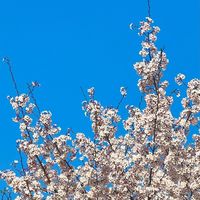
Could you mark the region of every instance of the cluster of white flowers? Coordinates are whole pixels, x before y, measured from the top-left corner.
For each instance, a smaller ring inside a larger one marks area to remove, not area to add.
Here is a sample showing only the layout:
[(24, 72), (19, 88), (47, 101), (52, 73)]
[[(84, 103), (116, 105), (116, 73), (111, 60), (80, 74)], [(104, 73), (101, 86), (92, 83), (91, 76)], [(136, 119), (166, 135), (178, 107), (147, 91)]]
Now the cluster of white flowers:
[(191, 80), (188, 84), (187, 94), (188, 98), (192, 100), (192, 102), (198, 106), (199, 108), (200, 104), (200, 80), (198, 79), (195, 79)]
[(123, 97), (127, 96), (127, 91), (125, 87), (121, 87), (120, 90), (120, 92)]
[(167, 58), (166, 57), (166, 53), (162, 51), (164, 50), (158, 51), (156, 46), (155, 43), (157, 39), (157, 34), (160, 30), (159, 27), (155, 26), (152, 27), (151, 25), (153, 22), (153, 20), (147, 16), (146, 21), (141, 22), (141, 25), (139, 29), (140, 30), (139, 35), (144, 36), (145, 38), (143, 42), (142, 40), (142, 48), (139, 54), (143, 57), (143, 61), (134, 64), (134, 68), (141, 77), (142, 78), (138, 81), (138, 85), (141, 91), (147, 93), (152, 92), (153, 86), (157, 81), (159, 80), (157, 79), (162, 77), (162, 71), (165, 70), (168, 63), (169, 62)]
[(151, 25), (153, 22), (153, 21), (150, 17), (146, 17), (146, 21), (144, 21), (140, 22), (140, 26), (139, 31), (140, 29), (139, 35), (144, 35), (144, 34), (152, 29)]
[(92, 87), (88, 89), (88, 94), (91, 99), (94, 95), (95, 91), (94, 87)]
[(25, 94), (21, 94), (20, 96), (16, 96), (15, 98), (8, 96), (7, 98), (9, 99), (11, 106), (12, 104), (13, 109), (18, 110), (20, 108), (22, 108), (26, 106), (27, 102), (29, 102), (30, 99), (29, 96), (28, 96)]
[(183, 80), (185, 79), (185, 75), (180, 73), (175, 77), (175, 81), (179, 86), (183, 84)]
[(34, 105), (36, 104), (31, 103), (26, 107), (25, 111), (26, 109), (26, 113), (31, 114), (36, 106)]
[(155, 26), (152, 27), (151, 25), (153, 22), (153, 20), (147, 16), (146, 21), (141, 22), (141, 25), (139, 29), (140, 30), (139, 35), (141, 36), (145, 35), (145, 39), (142, 43), (142, 49), (139, 53), (141, 56), (145, 58), (146, 57), (149, 55), (150, 57), (154, 55), (155, 52), (156, 54), (157, 49), (154, 43), (156, 42), (157, 38), (156, 34), (160, 32), (160, 31), (159, 27)]
[[(123, 120), (123, 133), (119, 136), (117, 131), (122, 131), (119, 125), (121, 118), (118, 113), (118, 107), (104, 107), (94, 98), (95, 88), (88, 89), (89, 101), (84, 101), (82, 107), (86, 116), (90, 117), (93, 134), (89, 139), (83, 132), (75, 134), (72, 130), (64, 134), (58, 134), (61, 129), (53, 123), (51, 111), (42, 111), (37, 118), (33, 115), (34, 105), (27, 94), (23, 94), (14, 98), (9, 98), (11, 104), (17, 115), (13, 119), (19, 126), (22, 138), (17, 141), (17, 147), (21, 158), (12, 162), (16, 172), (9, 170), (0, 172), (0, 178), (5, 180), (17, 195), (16, 200), (59, 200), (67, 199), (71, 200), (80, 199), (110, 199), (123, 200), (132, 199), (156, 200), (161, 199), (180, 200), (184, 199), (199, 200), (200, 194), (200, 137), (199, 132), (193, 135), (194, 142), (192, 147), (186, 145), (190, 127), (199, 125), (200, 99), (200, 79), (192, 79), (187, 85), (187, 96), (181, 100), (183, 108), (178, 118), (174, 118), (171, 112), (171, 106), (173, 102), (173, 96), (167, 96), (168, 81), (161, 79), (168, 63), (166, 55), (163, 50), (158, 51), (155, 42), (157, 38), (156, 34), (160, 31), (159, 27), (152, 26), (153, 20), (147, 16), (146, 21), (140, 22), (139, 35), (144, 37), (140, 53), (143, 61), (135, 63), (134, 67), (140, 78), (138, 85), (144, 97), (145, 105), (143, 109), (132, 106), (126, 106), (128, 113), (127, 119)], [(175, 78), (178, 85), (182, 84), (185, 77), (182, 73)], [(126, 88), (121, 87), (120, 92), (123, 99), (127, 94)], [(33, 82), (31, 86), (36, 87), (37, 83)], [(179, 90), (174, 90), (177, 95)], [(21, 166), (21, 170), (17, 169)]]
[(52, 116), (51, 112), (47, 111), (43, 111), (40, 115), (40, 117), (39, 121), (44, 125), (46, 125), (46, 126), (51, 124), (52, 122), (51, 118)]

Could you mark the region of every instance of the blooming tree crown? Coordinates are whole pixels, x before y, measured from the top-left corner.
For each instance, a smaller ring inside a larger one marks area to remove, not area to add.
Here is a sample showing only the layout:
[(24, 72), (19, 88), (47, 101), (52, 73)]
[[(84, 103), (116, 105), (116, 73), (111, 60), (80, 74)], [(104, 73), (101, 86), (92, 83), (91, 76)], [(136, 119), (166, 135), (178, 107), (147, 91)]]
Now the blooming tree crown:
[[(94, 136), (89, 138), (83, 133), (75, 133), (69, 129), (66, 134), (60, 134), (61, 129), (53, 123), (51, 111), (40, 111), (30, 94), (24, 94), (14, 97), (8, 97), (16, 115), (12, 120), (20, 125), (21, 139), (17, 140), (17, 149), (21, 158), (13, 162), (13, 170), (1, 171), (1, 176), (17, 195), (16, 200), (40, 200), (45, 199), (49, 200), (78, 199), (118, 199), (131, 200), (142, 199), (146, 200), (155, 199), (171, 200), (190, 199), (198, 200), (200, 196), (200, 141), (199, 130), (193, 135), (194, 143), (186, 147), (187, 137), (190, 132), (190, 126), (198, 127), (200, 107), (200, 79), (193, 79), (187, 85), (184, 81), (185, 76), (179, 73), (175, 80), (178, 85), (186, 85), (187, 96), (181, 100), (183, 108), (178, 118), (173, 117), (171, 110), (173, 99), (173, 94), (180, 95), (179, 90), (174, 90), (168, 97), (166, 90), (169, 84), (167, 80), (162, 80), (163, 74), (169, 62), (163, 49), (159, 50), (155, 44), (160, 28), (153, 25), (153, 20), (148, 17), (140, 23), (139, 36), (143, 36), (142, 47), (140, 53), (142, 60), (134, 64), (134, 68), (140, 77), (138, 84), (139, 90), (143, 93), (145, 101), (145, 108), (143, 109), (130, 105), (126, 106), (128, 113), (128, 119), (122, 120), (116, 107), (104, 107), (99, 101), (95, 100), (95, 88), (88, 89), (89, 100), (83, 102), (83, 110), (90, 119)], [(125, 131), (119, 136), (115, 136), (121, 120)], [(127, 94), (126, 88), (121, 87), (120, 92), (123, 100)], [(32, 90), (39, 85), (32, 84)]]

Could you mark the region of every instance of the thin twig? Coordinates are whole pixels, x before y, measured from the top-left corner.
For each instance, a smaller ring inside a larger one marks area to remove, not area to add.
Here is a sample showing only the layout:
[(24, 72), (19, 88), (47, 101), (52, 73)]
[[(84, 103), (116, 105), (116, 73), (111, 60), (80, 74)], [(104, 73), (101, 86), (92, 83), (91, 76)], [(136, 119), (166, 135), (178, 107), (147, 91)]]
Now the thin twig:
[(116, 108), (117, 109), (118, 109), (122, 102), (125, 96), (123, 95), (120, 100)]
[(17, 83), (14, 76), (12, 69), (12, 66), (10, 62), (9, 58), (4, 58), (3, 60), (8, 66), (12, 81), (14, 85), (15, 90), (18, 96), (20, 95), (17, 85)]
[(151, 17), (151, 11), (150, 0), (147, 0), (148, 8), (148, 17)]
[(84, 91), (82, 87), (80, 86), (81, 91), (86, 102), (87, 101), (88, 102), (87, 96), (86, 96)]
[(141, 95), (140, 100), (138, 107), (141, 109), (141, 107), (143, 99), (143, 95)]
[(28, 84), (27, 85), (29, 90), (29, 94), (33, 100), (34, 103), (38, 111), (39, 115), (40, 115), (41, 112), (39, 107), (37, 103), (37, 101), (34, 95), (33, 90), (34, 92), (34, 87), (30, 88), (32, 87)]

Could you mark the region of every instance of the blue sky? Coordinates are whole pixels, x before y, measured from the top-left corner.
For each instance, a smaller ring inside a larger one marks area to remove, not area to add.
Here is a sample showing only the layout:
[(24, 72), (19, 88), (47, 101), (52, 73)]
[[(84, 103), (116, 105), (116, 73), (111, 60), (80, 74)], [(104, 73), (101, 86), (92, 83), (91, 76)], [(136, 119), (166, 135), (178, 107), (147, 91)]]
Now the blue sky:
[[(124, 86), (128, 87), (128, 96), (122, 107), (126, 104), (138, 105), (140, 95), (137, 86), (138, 77), (133, 69), (132, 64), (141, 59), (138, 55), (141, 40), (135, 31), (130, 31), (129, 26), (131, 22), (138, 24), (147, 14), (147, 0), (128, 0), (124, 1), (114, 0), (105, 0), (97, 1), (87, 0), (83, 1), (79, 0), (59, 0), (55, 1), (47, 0), (22, 1), (8, 0), (0, 2), (0, 59), (7, 55), (11, 60), (15, 76), (21, 92), (26, 92), (26, 83), (36, 80), (41, 83), (41, 87), (37, 90), (36, 95), (40, 108), (46, 110), (52, 110), (54, 121), (60, 125), (64, 131), (71, 126), (75, 132), (83, 132), (90, 136), (91, 132), (89, 119), (84, 117), (81, 107), (83, 96), (79, 87), (86, 89), (92, 86), (96, 87), (96, 97), (105, 105), (117, 105), (120, 98), (119, 87)], [(200, 22), (200, 4), (199, 0), (181, 1), (170, 0), (166, 1), (152, 0), (151, 7), (151, 15), (155, 22), (161, 29), (159, 36), (158, 45), (165, 48), (170, 61), (165, 77), (173, 82), (175, 75), (180, 72), (185, 73), (188, 81), (200, 75)], [(18, 126), (11, 121), (14, 114), (6, 98), (7, 95), (15, 95), (13, 87), (7, 66), (3, 62), (0, 66), (0, 125), (1, 129), (0, 152), (0, 169), (8, 168), (10, 163), (18, 158), (15, 142), (20, 136)], [(176, 86), (172, 82), (171, 90)], [(174, 111), (178, 112), (178, 106)]]

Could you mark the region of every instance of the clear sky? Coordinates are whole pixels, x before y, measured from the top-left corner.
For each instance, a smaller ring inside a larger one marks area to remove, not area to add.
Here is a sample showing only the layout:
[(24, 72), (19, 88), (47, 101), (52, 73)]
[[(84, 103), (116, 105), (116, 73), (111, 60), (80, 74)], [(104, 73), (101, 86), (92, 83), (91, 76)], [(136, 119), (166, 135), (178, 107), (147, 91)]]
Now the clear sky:
[[(0, 59), (7, 55), (11, 60), (15, 76), (21, 92), (26, 92), (26, 83), (36, 80), (41, 83), (41, 87), (37, 90), (36, 94), (39, 106), (43, 109), (52, 110), (54, 121), (61, 126), (64, 132), (68, 127), (72, 127), (75, 132), (84, 132), (87, 136), (91, 134), (89, 119), (84, 117), (81, 107), (83, 96), (79, 87), (86, 89), (92, 86), (96, 87), (96, 97), (105, 105), (117, 105), (120, 98), (119, 87), (124, 86), (128, 87), (128, 96), (122, 107), (126, 104), (138, 105), (140, 95), (137, 86), (138, 77), (133, 69), (132, 64), (140, 59), (138, 55), (141, 40), (136, 32), (129, 30), (129, 24), (132, 22), (137, 24), (147, 16), (147, 0), (103, 0), (99, 1), (89, 0), (42, 0), (29, 1), (25, 0), (0, 1)], [(175, 75), (180, 72), (185, 73), (188, 80), (200, 76), (200, 4), (200, 0), (181, 1), (169, 0), (165, 1), (151, 0), (151, 13), (156, 25), (160, 26), (161, 30), (158, 41), (159, 47), (165, 47), (170, 63), (166, 72), (166, 78), (173, 82)], [(18, 157), (15, 142), (20, 136), (18, 126), (11, 121), (14, 114), (6, 98), (7, 95), (15, 95), (13, 87), (7, 66), (1, 62), (0, 67), (0, 138), (0, 169), (8, 168), (10, 163)], [(174, 89), (174, 82), (170, 87)]]

